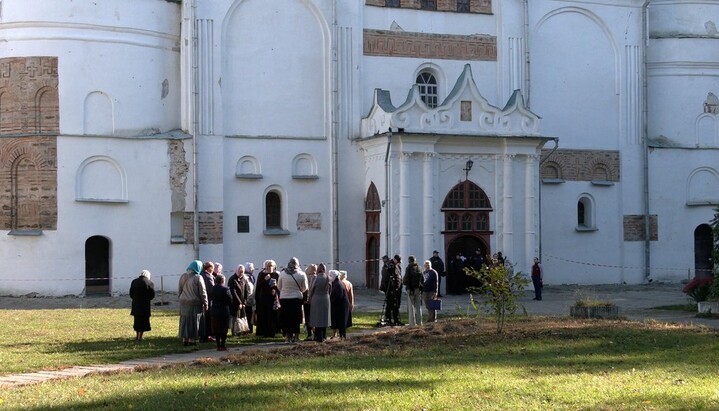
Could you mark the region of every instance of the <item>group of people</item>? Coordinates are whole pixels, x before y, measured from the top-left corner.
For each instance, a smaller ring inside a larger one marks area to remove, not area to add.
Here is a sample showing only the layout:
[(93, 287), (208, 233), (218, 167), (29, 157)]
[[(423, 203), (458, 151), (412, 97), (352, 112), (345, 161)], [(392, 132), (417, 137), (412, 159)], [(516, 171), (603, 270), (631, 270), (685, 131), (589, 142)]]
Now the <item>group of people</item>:
[(402, 291), (403, 286), (407, 294), (408, 322), (410, 326), (423, 325), (422, 304), (428, 312), (427, 322), (436, 322), (436, 301), (440, 296), (439, 289), (441, 276), (439, 270), (444, 274), (444, 266), (436, 251), (433, 252), (434, 264), (432, 259), (424, 261), (421, 268), (413, 255), (408, 256), (408, 263), (403, 272), (401, 256), (396, 255), (390, 260), (388, 256), (383, 256), (382, 278), (380, 288), (385, 294), (385, 307), (383, 315), (383, 322), (391, 326), (400, 326), (405, 324), (401, 321), (400, 310)]
[[(229, 330), (234, 335), (255, 332), (257, 336), (273, 338), (280, 332), (288, 343), (298, 342), (301, 326), (304, 322), (307, 340), (322, 342), (327, 339), (327, 327), (333, 330), (332, 338), (346, 339), (346, 330), (352, 326), (352, 312), (354, 308), (354, 291), (345, 271), (327, 270), (325, 264), (309, 264), (303, 271), (297, 258), (293, 257), (278, 273), (275, 260), (266, 260), (256, 278), (254, 263), (239, 264), (227, 281), (222, 271), (223, 264), (196, 260), (191, 262), (179, 280), (178, 289), (180, 308), (179, 333), (184, 345), (197, 345), (197, 341), (204, 342), (215, 342), (218, 350), (224, 351)], [(445, 276), (444, 263), (435, 249), (432, 257), (420, 267), (413, 255), (408, 256), (408, 264), (403, 270), (401, 257), (397, 254), (391, 259), (386, 255), (382, 257), (383, 264), (380, 290), (386, 294), (382, 321), (387, 325), (402, 326), (400, 308), (403, 287), (407, 295), (408, 322), (410, 326), (423, 325), (422, 304), (428, 313), (427, 322), (436, 321), (436, 304), (440, 294), (441, 278)], [(144, 332), (150, 331), (151, 301), (156, 295), (149, 271), (143, 270), (131, 284), (130, 293), (136, 340), (141, 342)], [(542, 301), (543, 274), (539, 259), (535, 257), (531, 273), (535, 294), (534, 300)], [(500, 252), (487, 259), (492, 264), (507, 264)], [(239, 322), (247, 325), (242, 331), (234, 326)], [(456, 259), (464, 268), (466, 264), (459, 254)]]
[[(327, 340), (327, 327), (335, 331), (333, 337), (346, 338), (346, 329), (352, 326), (352, 311), (354, 307), (354, 294), (352, 284), (348, 281), (346, 271), (328, 270), (324, 264), (310, 264), (303, 271), (298, 259), (294, 257), (278, 272), (275, 260), (267, 260), (255, 279), (253, 264), (249, 262), (238, 266), (227, 282), (222, 272), (222, 265), (218, 263), (193, 261), (179, 280), (178, 291), (180, 306), (180, 316), (179, 333), (184, 345), (197, 345), (197, 342), (215, 341), (219, 351), (226, 351), (226, 341), (230, 329), (234, 335), (255, 332), (257, 336), (273, 338), (280, 332), (288, 343), (298, 342), (300, 335), (300, 328), (304, 322), (307, 335), (305, 340), (323, 341)], [(234, 327), (241, 322), (245, 327)]]

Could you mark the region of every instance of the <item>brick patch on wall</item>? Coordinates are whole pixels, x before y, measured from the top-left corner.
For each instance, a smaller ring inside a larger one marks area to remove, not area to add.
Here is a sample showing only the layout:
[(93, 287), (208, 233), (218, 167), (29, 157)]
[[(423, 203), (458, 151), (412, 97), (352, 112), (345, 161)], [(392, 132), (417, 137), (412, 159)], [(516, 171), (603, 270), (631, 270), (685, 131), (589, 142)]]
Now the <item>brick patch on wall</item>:
[[(644, 215), (625, 215), (623, 221), (624, 241), (645, 241), (645, 234)], [(650, 235), (650, 241), (658, 241), (658, 219), (657, 215), (650, 215), (649, 219), (650, 227), (649, 231)]]
[[(216, 212), (199, 212), (199, 244), (223, 244), (223, 212), (218, 211)], [(192, 243), (194, 237), (193, 214), (192, 212), (186, 212), (184, 216), (184, 237), (189, 241), (187, 242)]]
[[(543, 178), (558, 178), (571, 181), (607, 181), (616, 182), (620, 181), (620, 156), (619, 151), (603, 150), (560, 150), (554, 152), (542, 165), (541, 174)], [(542, 150), (542, 158), (544, 159), (552, 150)]]
[(497, 61), (497, 46), (496, 37), (487, 35), (461, 35), (435, 34), (364, 29), (363, 48), (364, 55), (371, 56), (400, 57), (406, 57), (430, 59), (438, 59), (480, 61)]
[(57, 230), (57, 146), (56, 137), (59, 132), (59, 108), (57, 58), (53, 57), (0, 58), (0, 230)]
[[(491, 0), (470, 0), (470, 13), (488, 14), (492, 14), (492, 4)], [(455, 12), (457, 11), (457, 0), (436, 0), (437, 11), (441, 11), (446, 12), (446, 11)], [(400, 8), (407, 9), (421, 9), (421, 0), (400, 0)], [(383, 0), (366, 0), (365, 4), (369, 6), (385, 7), (387, 1)]]

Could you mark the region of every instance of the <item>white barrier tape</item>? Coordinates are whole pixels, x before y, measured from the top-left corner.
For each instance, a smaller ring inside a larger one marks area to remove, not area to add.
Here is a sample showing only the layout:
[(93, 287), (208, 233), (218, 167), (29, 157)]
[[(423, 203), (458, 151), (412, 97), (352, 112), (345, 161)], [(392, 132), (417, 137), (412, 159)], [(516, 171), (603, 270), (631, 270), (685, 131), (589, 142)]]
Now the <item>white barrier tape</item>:
[[(587, 266), (607, 268), (627, 269), (640, 270), (644, 270), (646, 267), (625, 266), (621, 265), (615, 265), (595, 263), (573, 260), (568, 259), (545, 254), (543, 254), (543, 258), (544, 257), (574, 264)], [(681, 271), (683, 272), (687, 270), (694, 271), (691, 267), (649, 267), (650, 271), (664, 270), (665, 271)]]

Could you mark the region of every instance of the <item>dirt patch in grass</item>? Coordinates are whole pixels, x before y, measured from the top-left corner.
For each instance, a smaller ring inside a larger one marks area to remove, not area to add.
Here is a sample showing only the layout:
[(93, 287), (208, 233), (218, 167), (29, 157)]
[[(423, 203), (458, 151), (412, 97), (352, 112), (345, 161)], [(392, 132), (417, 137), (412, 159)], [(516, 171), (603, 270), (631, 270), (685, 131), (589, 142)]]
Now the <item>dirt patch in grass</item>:
[(642, 322), (623, 320), (591, 320), (545, 317), (533, 317), (529, 319), (517, 319), (512, 321), (502, 334), (496, 334), (493, 321), (486, 319), (469, 318), (446, 320), (417, 327), (384, 328), (375, 332), (355, 336), (343, 341), (331, 341), (323, 343), (310, 342), (268, 350), (250, 350), (235, 354), (231, 354), (221, 360), (222, 363), (242, 365), (281, 359), (331, 356), (348, 354), (359, 355), (375, 355), (397, 347), (414, 348), (442, 345), (486, 344), (503, 341), (528, 340), (537, 338), (576, 339), (589, 337), (602, 334), (612, 328), (655, 330), (686, 330), (698, 333), (710, 333), (719, 336), (719, 331), (685, 324), (672, 324), (653, 321)]

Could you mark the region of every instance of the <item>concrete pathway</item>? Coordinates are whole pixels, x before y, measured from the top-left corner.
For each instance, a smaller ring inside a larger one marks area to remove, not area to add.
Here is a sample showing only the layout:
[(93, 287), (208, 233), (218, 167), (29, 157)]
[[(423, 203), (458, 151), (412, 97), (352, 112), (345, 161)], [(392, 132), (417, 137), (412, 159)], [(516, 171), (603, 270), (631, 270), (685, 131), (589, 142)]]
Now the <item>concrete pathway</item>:
[[(650, 284), (629, 286), (610, 285), (600, 286), (546, 286), (543, 291), (543, 301), (532, 301), (533, 293), (531, 289), (519, 299), (529, 315), (542, 316), (568, 316), (570, 308), (578, 298), (589, 298), (612, 301), (620, 307), (620, 315), (633, 320), (653, 319), (661, 322), (688, 323), (701, 325), (713, 328), (719, 328), (719, 320), (696, 318), (694, 313), (656, 309), (656, 307), (688, 303), (691, 301), (681, 292), (682, 284)], [(205, 358), (219, 358), (249, 350), (265, 350), (292, 347), (281, 343), (263, 343), (250, 346), (229, 347), (227, 351), (219, 352), (214, 349), (206, 349), (185, 353), (167, 355), (151, 358), (124, 361), (120, 363), (88, 366), (78, 366), (56, 371), (44, 371), (4, 376), (0, 377), (0, 387), (14, 387), (45, 382), (56, 379), (79, 377), (97, 373), (125, 371), (131, 371), (138, 368), (190, 363)], [(129, 296), (119, 297), (90, 297), (86, 298), (72, 297), (62, 298), (6, 297), (0, 298), (0, 308), (36, 308), (83, 307), (87, 308), (108, 307), (130, 307)], [(356, 311), (374, 311), (379, 313), (384, 303), (384, 293), (360, 287), (355, 287)], [(471, 313), (469, 294), (457, 296), (444, 296), (443, 301), (443, 310), (438, 317), (459, 313)], [(162, 309), (177, 309), (176, 296), (168, 294), (165, 298), (170, 304)], [(406, 301), (402, 301), (402, 316), (406, 319)], [(377, 332), (384, 329), (377, 329), (368, 332)]]

